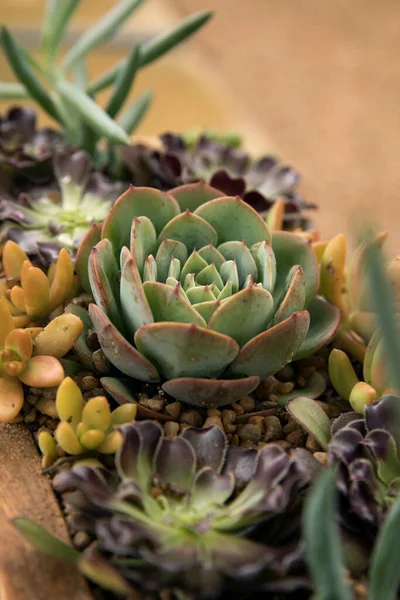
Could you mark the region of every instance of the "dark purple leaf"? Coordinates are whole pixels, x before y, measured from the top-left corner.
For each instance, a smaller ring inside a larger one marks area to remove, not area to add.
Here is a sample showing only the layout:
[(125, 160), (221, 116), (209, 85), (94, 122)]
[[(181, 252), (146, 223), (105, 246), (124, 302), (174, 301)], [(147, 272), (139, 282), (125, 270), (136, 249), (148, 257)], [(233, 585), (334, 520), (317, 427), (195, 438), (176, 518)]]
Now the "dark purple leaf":
[(228, 442), (226, 437), (219, 427), (216, 426), (203, 429), (188, 428), (182, 433), (182, 437), (193, 447), (196, 457), (196, 465), (198, 469), (208, 466), (218, 472), (220, 471), (224, 462), (227, 448)]

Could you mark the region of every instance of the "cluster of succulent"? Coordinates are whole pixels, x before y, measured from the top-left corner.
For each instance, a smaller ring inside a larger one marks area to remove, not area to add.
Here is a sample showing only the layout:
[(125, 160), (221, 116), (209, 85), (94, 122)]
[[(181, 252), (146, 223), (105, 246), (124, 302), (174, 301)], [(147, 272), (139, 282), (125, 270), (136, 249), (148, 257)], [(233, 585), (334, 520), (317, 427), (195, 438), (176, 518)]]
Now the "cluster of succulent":
[(285, 513), (307, 482), (299, 463), (277, 445), (269, 445), (261, 451), (228, 447), (226, 435), (217, 427), (201, 429), (189, 428), (173, 440), (165, 438), (159, 423), (145, 421), (119, 427), (124, 440), (116, 455), (116, 474), (80, 465), (59, 474), (55, 485), (69, 508), (77, 530), (94, 535), (97, 541), (96, 546), (84, 552), (78, 562), (85, 573), (85, 559), (90, 559), (95, 567), (87, 574), (113, 591), (127, 593), (137, 586), (151, 592), (169, 587), (202, 597), (216, 597), (224, 586), (241, 587), (248, 591), (261, 573), (278, 576), (284, 565), (282, 548), (265, 545), (247, 538), (257, 526)]
[(44, 456), (44, 464), (49, 465), (58, 458), (57, 445), (64, 452), (71, 455), (80, 455), (93, 450), (102, 454), (114, 454), (120, 446), (122, 441), (121, 433), (113, 428), (117, 426), (132, 422), (136, 415), (137, 408), (136, 404), (124, 404), (111, 412), (107, 397), (101, 396), (93, 397), (84, 404), (82, 392), (72, 378), (66, 377), (59, 386), (56, 398), (56, 408), (58, 417), (60, 421), (53, 435), (46, 431), (39, 432), (38, 445)]
[(45, 186), (36, 186), (14, 198), (0, 193), (0, 208), (1, 236), (17, 243), (21, 249), (31, 256), (40, 255), (46, 263), (56, 259), (61, 246), (73, 253), (77, 250), (80, 242), (92, 225), (104, 221), (112, 205), (123, 189), (123, 183), (113, 182), (99, 171), (94, 171), (92, 161), (85, 151), (79, 150), (74, 152), (60, 151), (53, 156), (52, 163), (54, 182)]
[(313, 240), (319, 236), (314, 224), (303, 212), (307, 209), (315, 209), (316, 205), (306, 202), (296, 190), (301, 176), (291, 167), (281, 163), (275, 156), (267, 155), (254, 160), (249, 153), (240, 148), (240, 140), (227, 136), (221, 137), (203, 132), (193, 141), (175, 133), (166, 133), (160, 137), (160, 147), (152, 148), (147, 145), (139, 144), (121, 147), (120, 152), (124, 164), (134, 179), (135, 185), (156, 187), (162, 190), (167, 190), (188, 183), (202, 181), (230, 196), (238, 195), (258, 212), (265, 214), (273, 208), (276, 201), (281, 200), (273, 212), (277, 229), (295, 230), (299, 232), (306, 232)]
[(191, 404), (208, 407), (230, 403), (253, 391), (262, 379), (274, 374), (288, 362), (310, 355), (329, 342), (338, 327), (339, 310), (317, 294), (319, 283), (318, 265), (310, 244), (303, 237), (287, 232), (270, 232), (263, 218), (239, 197), (227, 197), (204, 183), (184, 185), (166, 193), (149, 188), (131, 188), (117, 200), (107, 217), (100, 232), (90, 232), (82, 242), (77, 257), (77, 271), (83, 282), (89, 283), (95, 302), (89, 306), (90, 317), (106, 358), (125, 375), (146, 382), (162, 382), (162, 389), (172, 396)]

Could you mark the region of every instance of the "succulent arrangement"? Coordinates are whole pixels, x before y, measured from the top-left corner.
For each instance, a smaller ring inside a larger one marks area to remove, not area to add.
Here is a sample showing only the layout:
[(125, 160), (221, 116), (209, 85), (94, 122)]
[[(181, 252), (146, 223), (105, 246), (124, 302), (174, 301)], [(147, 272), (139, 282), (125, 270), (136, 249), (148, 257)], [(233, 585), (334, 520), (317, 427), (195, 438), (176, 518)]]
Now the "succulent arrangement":
[(167, 133), (160, 136), (161, 148), (150, 148), (140, 144), (122, 147), (120, 151), (124, 164), (134, 178), (135, 184), (145, 186), (153, 186), (166, 190), (188, 183), (202, 181), (230, 196), (238, 195), (258, 212), (265, 213), (271, 210), (277, 199), (281, 201), (274, 217), (277, 221), (277, 229), (283, 228), (291, 230), (305, 231), (312, 237), (318, 236), (314, 223), (303, 213), (307, 209), (316, 209), (315, 205), (306, 201), (301, 197), (296, 188), (300, 180), (300, 175), (290, 166), (280, 163), (275, 156), (268, 155), (255, 159), (241, 148), (241, 140), (236, 136), (217, 136), (211, 132), (204, 132), (193, 139), (173, 133)]
[[(241, 136), (210, 131), (165, 134), (151, 143), (130, 143), (129, 137), (151, 102), (148, 92), (123, 110), (137, 72), (194, 33), (211, 17), (209, 12), (193, 15), (172, 30), (144, 43), (134, 43), (127, 58), (94, 81), (86, 81), (84, 64), (90, 51), (115, 35), (142, 2), (138, 0), (121, 1), (59, 58), (59, 51), (79, 0), (49, 1), (42, 31), (42, 57), (37, 60), (4, 27), (1, 36), (2, 49), (20, 83), (0, 85), (0, 97), (34, 99), (57, 123), (57, 129), (37, 129), (34, 110), (15, 106), (0, 120), (0, 423), (26, 423), (40, 447), (44, 472), (52, 478), (75, 548), (65, 544), (23, 515), (13, 523), (35, 546), (76, 566), (95, 586), (105, 588), (107, 596), (155, 600), (237, 599), (296, 600), (400, 599), (397, 542), (399, 525), (400, 431), (400, 334), (398, 322), (399, 258), (384, 263), (380, 252), (387, 235), (367, 232), (348, 261), (344, 235), (323, 242), (305, 210), (316, 207), (298, 194), (299, 174), (270, 154), (256, 160), (242, 149)], [(96, 95), (108, 87), (110, 92), (105, 110), (96, 103)]]

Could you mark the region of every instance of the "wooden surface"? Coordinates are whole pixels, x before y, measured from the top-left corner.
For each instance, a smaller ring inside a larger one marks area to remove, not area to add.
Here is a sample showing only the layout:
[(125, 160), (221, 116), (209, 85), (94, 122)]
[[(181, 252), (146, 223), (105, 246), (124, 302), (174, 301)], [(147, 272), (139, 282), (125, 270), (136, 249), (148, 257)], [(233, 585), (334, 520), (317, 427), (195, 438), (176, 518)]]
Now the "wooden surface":
[(90, 600), (91, 596), (83, 579), (73, 568), (47, 555), (36, 551), (10, 524), (10, 519), (17, 516), (27, 517), (35, 520), (53, 534), (68, 543), (68, 534), (59, 508), (47, 478), (41, 476), (39, 456), (31, 434), (24, 425), (0, 425), (0, 529), (1, 533), (0, 556), (0, 600)]

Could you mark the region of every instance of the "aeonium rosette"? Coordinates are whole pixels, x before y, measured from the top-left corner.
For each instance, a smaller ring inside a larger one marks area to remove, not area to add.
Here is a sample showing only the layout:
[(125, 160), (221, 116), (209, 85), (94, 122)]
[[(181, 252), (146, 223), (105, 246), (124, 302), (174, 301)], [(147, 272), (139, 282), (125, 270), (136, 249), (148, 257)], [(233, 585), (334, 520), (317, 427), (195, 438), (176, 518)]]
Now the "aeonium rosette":
[(83, 282), (91, 288), (95, 301), (88, 309), (102, 348), (108, 359), (125, 375), (147, 382), (162, 382), (163, 389), (172, 396), (195, 405), (210, 406), (227, 404), (253, 391), (261, 380), (275, 373), (291, 360), (308, 356), (330, 340), (338, 324), (340, 311), (317, 295), (319, 283), (318, 264), (311, 245), (300, 236), (287, 232), (271, 233), (262, 217), (238, 197), (221, 197), (221, 192), (205, 184), (198, 183), (181, 186), (168, 193), (149, 188), (131, 188), (117, 200), (107, 217), (101, 230), (93, 228), (82, 243), (77, 258), (77, 270)]

